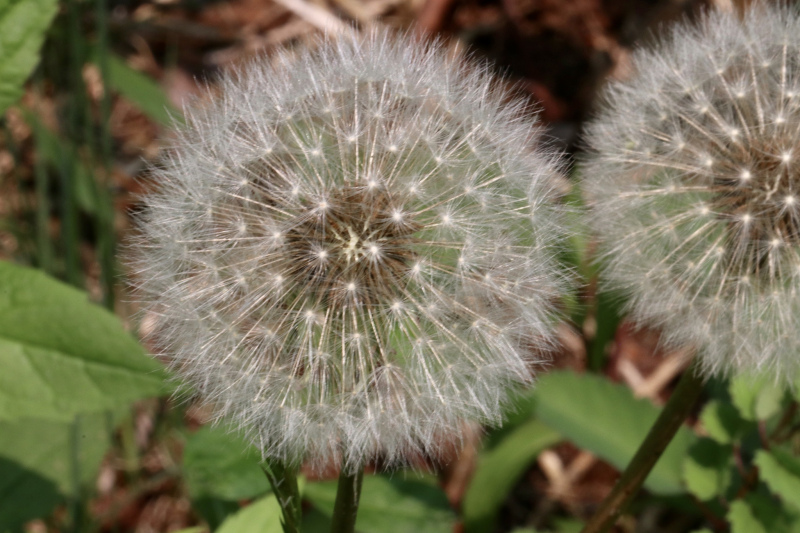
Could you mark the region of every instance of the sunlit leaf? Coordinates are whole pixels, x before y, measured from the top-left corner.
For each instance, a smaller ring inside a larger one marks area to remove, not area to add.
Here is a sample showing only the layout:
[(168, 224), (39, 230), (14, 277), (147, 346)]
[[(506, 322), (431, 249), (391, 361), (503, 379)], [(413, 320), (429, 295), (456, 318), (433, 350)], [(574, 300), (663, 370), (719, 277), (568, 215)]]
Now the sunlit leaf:
[[(537, 416), (546, 424), (580, 447), (606, 460), (619, 469), (623, 469), (631, 459), (658, 416), (660, 409), (647, 400), (635, 398), (629, 388), (611, 382), (599, 376), (562, 371), (556, 371), (541, 377), (536, 390)], [(681, 476), (681, 464), (694, 437), (689, 429), (681, 427), (655, 466), (645, 482), (645, 487), (657, 494), (678, 494), (684, 492)]]
[(281, 522), (281, 509), (274, 495), (269, 495), (247, 506), (228, 518), (216, 531), (216, 533), (283, 533)]
[(730, 467), (732, 455), (732, 448), (718, 443), (711, 439), (702, 438), (696, 441), (690, 448), (683, 465), (683, 477), (689, 491), (701, 500), (709, 500), (724, 493), (731, 480), (731, 474)]
[(757, 450), (754, 462), (759, 469), (759, 475), (771, 490), (785, 502), (800, 510), (800, 460), (777, 448), (770, 451), (762, 450)]
[(729, 390), (733, 404), (737, 407), (742, 418), (753, 421), (758, 420), (764, 420), (774, 415), (780, 411), (782, 400), (785, 395), (785, 390), (765, 377), (755, 377), (747, 375), (742, 375), (730, 379)]
[(78, 413), (103, 411), (116, 408), (137, 399), (162, 394), (164, 390), (164, 372), (161, 365), (147, 355), (138, 343), (127, 333), (114, 315), (89, 301), (87, 295), (36, 270), (0, 262), (0, 392), (0, 421), (31, 417), (70, 421)]
[(741, 500), (737, 500), (731, 503), (727, 518), (731, 526), (731, 533), (767, 533), (763, 525), (757, 520), (748, 504)]

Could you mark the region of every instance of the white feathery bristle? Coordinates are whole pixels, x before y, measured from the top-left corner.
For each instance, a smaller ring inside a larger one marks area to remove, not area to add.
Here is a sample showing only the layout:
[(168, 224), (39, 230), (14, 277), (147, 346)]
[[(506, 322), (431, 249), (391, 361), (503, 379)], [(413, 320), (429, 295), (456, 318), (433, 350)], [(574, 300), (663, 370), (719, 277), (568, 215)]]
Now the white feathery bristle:
[(602, 241), (603, 275), (609, 287), (627, 294), (631, 316), (641, 323), (661, 327), (669, 344), (695, 347), (703, 370), (708, 374), (764, 373), (783, 383), (794, 379), (800, 366), (800, 201), (800, 51), (800, 14), (795, 7), (776, 7), (757, 1), (740, 19), (734, 13), (707, 12), (697, 24), (679, 23), (653, 51), (639, 51), (634, 57), (636, 76), (608, 88), (600, 114), (589, 128), (587, 137), (591, 149), (584, 173), (584, 184), (593, 207), (593, 225)]
[(163, 167), (153, 170), (161, 189), (146, 197), (132, 264), (145, 311), (158, 318), (152, 337), (178, 373), (215, 406), (218, 419), (231, 420), (271, 458), (322, 465), (337, 459), (353, 469), (373, 459), (400, 464), (414, 453), (438, 454), (438, 443), (460, 438), (463, 419), (498, 425), (512, 389), (533, 380), (533, 368), (553, 345), (557, 307), (571, 283), (556, 257), (568, 236), (555, 184), (561, 170), (558, 155), (541, 142), (539, 125), (492, 78), (484, 65), (465, 64), (449, 57), (439, 44), (421, 44), (406, 36), (374, 31), (365, 36), (349, 34), (293, 57), (281, 56), (274, 67), (259, 59), (222, 80), (221, 97), (187, 111), (188, 122)]

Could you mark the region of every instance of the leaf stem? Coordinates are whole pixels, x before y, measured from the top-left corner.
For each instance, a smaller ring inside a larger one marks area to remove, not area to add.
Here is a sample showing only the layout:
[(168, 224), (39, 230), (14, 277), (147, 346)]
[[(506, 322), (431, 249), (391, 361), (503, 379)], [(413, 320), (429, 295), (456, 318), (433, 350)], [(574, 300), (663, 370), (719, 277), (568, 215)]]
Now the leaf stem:
[(340, 475), (338, 483), (337, 494), (332, 518), (331, 533), (354, 533), (359, 502), (363, 481), (363, 469), (359, 468), (354, 474), (348, 474), (344, 468)]
[(288, 466), (278, 461), (268, 461), (266, 466), (261, 466), (272, 487), (282, 511), (282, 525), (284, 533), (300, 533), (302, 517), (302, 504), (297, 481), (297, 468)]
[(703, 390), (704, 382), (695, 372), (695, 365), (692, 365), (683, 375), (650, 431), (615, 486), (583, 529), (581, 533), (601, 533), (607, 531), (615, 522), (636, 494), (652, 469), (687, 417)]

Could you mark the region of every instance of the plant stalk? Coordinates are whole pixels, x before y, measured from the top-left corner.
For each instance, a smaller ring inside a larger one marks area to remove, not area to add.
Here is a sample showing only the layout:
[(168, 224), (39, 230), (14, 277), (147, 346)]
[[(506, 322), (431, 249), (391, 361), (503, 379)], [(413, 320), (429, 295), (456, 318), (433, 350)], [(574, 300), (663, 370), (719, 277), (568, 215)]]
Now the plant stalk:
[(109, 127), (111, 103), (108, 56), (109, 51), (107, 0), (95, 0), (95, 10), (97, 42), (97, 59), (103, 87), (103, 93), (100, 101), (99, 144), (102, 167), (102, 176), (98, 174), (96, 178), (98, 203), (96, 220), (98, 239), (97, 245), (98, 261), (101, 267), (101, 280), (103, 291), (103, 303), (108, 310), (114, 311), (115, 299), (114, 289), (116, 277), (115, 265), (116, 238), (114, 224), (114, 208), (112, 190), (112, 176), (111, 133)]
[(340, 474), (332, 520), (331, 533), (354, 533), (360, 496), (363, 482), (363, 469), (359, 469), (353, 474), (347, 474), (345, 470)]
[(284, 533), (300, 533), (302, 517), (302, 504), (297, 481), (297, 469), (288, 466), (278, 461), (268, 461), (267, 466), (262, 467), (272, 487), (282, 511), (282, 525)]
[(694, 363), (683, 374), (676, 388), (663, 408), (659, 416), (626, 469), (617, 482), (612, 491), (601, 504), (599, 508), (583, 528), (582, 533), (602, 533), (607, 531), (616, 521), (637, 493), (650, 472), (687, 417), (703, 390), (704, 382), (695, 372)]

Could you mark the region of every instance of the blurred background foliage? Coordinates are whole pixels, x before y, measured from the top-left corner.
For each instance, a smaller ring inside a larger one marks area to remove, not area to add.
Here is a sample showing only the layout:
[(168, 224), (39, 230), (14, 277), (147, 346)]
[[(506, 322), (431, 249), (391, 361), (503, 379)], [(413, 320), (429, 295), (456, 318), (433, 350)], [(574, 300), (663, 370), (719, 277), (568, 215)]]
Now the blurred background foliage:
[[(141, 192), (157, 186), (146, 171), (170, 141), (169, 125), (181, 121), (181, 105), (200, 95), (219, 73), (255, 55), (269, 56), (277, 47), (302, 45), (312, 35), (346, 24), (364, 27), (381, 24), (445, 38), (455, 48), (493, 59), (499, 72), (530, 94), (555, 141), (572, 157), (580, 150), (579, 131), (606, 79), (627, 77), (630, 49), (670, 20), (695, 14), (704, 7), (734, 8), (731, 0), (85, 0), (0, 0), (0, 449), (0, 533), (37, 532), (280, 532), (278, 507), (259, 465), (260, 453), (223, 429), (207, 426), (205, 405), (171, 401), (163, 369), (135, 339), (148, 329), (148, 316), (135, 321), (118, 258)], [(597, 294), (590, 240), (576, 238), (570, 259), (586, 281), (586, 289), (564, 307), (572, 322), (560, 332), (563, 346), (533, 392), (522, 396), (502, 429), (470, 428), (468, 442), (450, 444), (450, 461), (434, 466), (421, 456), (408, 471), (367, 476), (357, 528), (363, 533), (440, 532), (577, 532), (634, 453), (688, 362), (686, 353), (662, 353), (657, 332), (636, 330), (621, 318), (614, 295)], [(800, 532), (800, 427), (797, 412), (798, 393), (755, 380), (711, 380), (701, 403), (646, 481), (646, 490), (616, 527), (622, 532)], [(334, 500), (336, 467), (303, 480), (305, 531), (326, 531)], [(581, 203), (570, 176), (564, 176), (565, 202)]]

